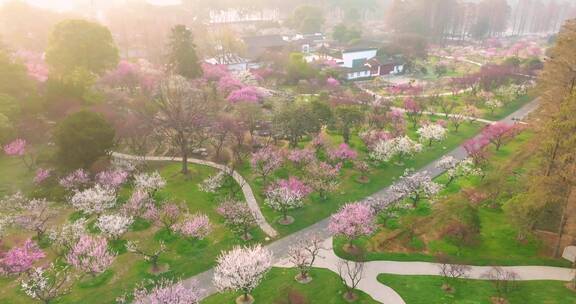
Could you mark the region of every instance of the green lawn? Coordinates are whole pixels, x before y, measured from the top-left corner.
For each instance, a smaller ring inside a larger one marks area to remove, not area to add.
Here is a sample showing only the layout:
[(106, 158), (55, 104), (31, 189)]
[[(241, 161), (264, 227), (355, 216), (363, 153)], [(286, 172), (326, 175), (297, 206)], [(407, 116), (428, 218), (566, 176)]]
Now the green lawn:
[[(345, 165), (342, 171), (341, 183), (337, 192), (330, 194), (327, 200), (322, 201), (318, 196), (313, 194), (306, 202), (304, 207), (289, 212), (296, 220), (292, 225), (283, 226), (276, 223), (279, 214), (264, 204), (263, 187), (261, 181), (252, 174), (249, 165), (245, 164), (239, 171), (249, 182), (253, 189), (265, 217), (272, 226), (282, 235), (287, 235), (311, 225), (329, 216), (345, 203), (362, 199), (393, 183), (395, 179), (402, 175), (406, 168), (418, 169), (439, 158), (444, 154), (455, 148), (467, 139), (473, 137), (483, 125), (466, 123), (462, 125), (458, 133), (450, 132), (447, 139), (439, 143), (435, 143), (430, 147), (426, 146), (423, 152), (416, 154), (414, 158), (405, 160), (403, 166), (399, 166), (392, 163), (373, 165), (369, 174), (370, 182), (364, 184), (357, 182), (356, 177), (360, 174), (349, 165)], [(354, 135), (351, 140), (351, 147), (357, 150), (361, 158), (367, 156), (367, 150), (358, 136)], [(270, 180), (277, 178), (285, 178), (290, 175), (301, 176), (301, 172), (292, 168), (277, 171)], [(329, 134), (334, 146), (342, 142), (341, 137), (334, 134)], [(414, 130), (409, 130), (410, 137), (416, 138)]]
[[(199, 191), (198, 185), (202, 180), (216, 172), (213, 168), (196, 165), (190, 165), (190, 174), (187, 178), (179, 174), (180, 165), (176, 163), (169, 164), (157, 164), (161, 174), (167, 181), (167, 186), (158, 193), (158, 197), (175, 202), (181, 202), (187, 206), (191, 213), (201, 212), (209, 216), (214, 228), (208, 238), (200, 241), (181, 238), (146, 224), (140, 225), (141, 229), (134, 229), (123, 236), (123, 239), (137, 240), (142, 246), (152, 246), (160, 240), (165, 240), (168, 250), (161, 258), (161, 264), (168, 264), (170, 270), (163, 275), (170, 277), (188, 277), (204, 271), (210, 268), (214, 265), (216, 257), (222, 250), (227, 250), (238, 244), (247, 244), (224, 226), (222, 218), (215, 211), (217, 204), (217, 195)], [(138, 282), (155, 276), (148, 273), (149, 264), (144, 261), (142, 257), (126, 252), (121, 252), (109, 271), (94, 279), (84, 279), (83, 283), (76, 284), (69, 295), (61, 299), (56, 303), (113, 303), (114, 299), (127, 291), (131, 291)], [(14, 280), (0, 279), (0, 299), (11, 299), (1, 303), (30, 303), (29, 299), (19, 289), (17, 284)], [(251, 232), (254, 237), (253, 242), (263, 242), (264, 235), (258, 228), (254, 228)], [(130, 189), (125, 189), (121, 196), (125, 196)]]
[[(469, 280), (463, 279), (457, 280), (451, 285), (455, 288), (454, 293), (446, 293), (441, 288), (443, 281), (441, 277), (437, 276), (405, 276), (385, 274), (380, 274), (377, 279), (382, 283), (392, 288), (404, 299), (407, 304), (491, 304), (490, 298), (496, 295), (496, 290), (492, 282), (481, 280)], [(564, 286), (565, 282), (553, 281), (518, 281), (516, 287), (505, 296), (510, 304), (572, 304), (576, 303), (576, 292), (569, 289)]]
[[(569, 267), (569, 263), (562, 259), (554, 259), (541, 254), (541, 243), (535, 239), (530, 239), (524, 243), (519, 243), (516, 239), (517, 231), (506, 217), (500, 208), (479, 207), (480, 227), (480, 234), (476, 245), (468, 247), (459, 248), (444, 239), (431, 240), (422, 250), (415, 250), (409, 253), (368, 250), (366, 258), (370, 260), (426, 261), (435, 261), (434, 254), (441, 252), (449, 255), (463, 263), (474, 265), (545, 265)], [(508, 162), (515, 162), (522, 158), (521, 153), (529, 154), (525, 148), (533, 134), (525, 132), (506, 144), (497, 152), (492, 149), (488, 167), (485, 169), (488, 174), (493, 171), (503, 175), (507, 173), (501, 168), (510, 166)], [(448, 198), (453, 195), (457, 195), (465, 188), (487, 187), (481, 177), (471, 177), (454, 182), (440, 193), (439, 197)], [(520, 168), (513, 167), (509, 177), (506, 178), (506, 182), (514, 186), (515, 180), (511, 178), (526, 171), (534, 164), (535, 159), (529, 158), (518, 164)], [(422, 201), (417, 209), (402, 211), (400, 217), (409, 215), (422, 216), (430, 215), (431, 206), (428, 202)], [(338, 256), (353, 258), (342, 250), (345, 240), (335, 239), (334, 247)], [(372, 248), (377, 240), (373, 238), (361, 238), (356, 242), (365, 248)], [(398, 229), (398, 223), (401, 219), (385, 220), (386, 229)], [(440, 176), (435, 180), (443, 185), (446, 180), (446, 176)]]
[[(255, 299), (255, 303), (270, 304), (288, 304), (292, 303), (311, 304), (343, 304), (350, 303), (343, 299), (345, 288), (337, 274), (325, 269), (313, 269), (311, 273), (313, 277), (313, 281), (307, 284), (300, 284), (293, 279), (299, 271), (293, 269), (273, 268), (262, 282), (252, 293)], [(235, 293), (225, 293), (211, 296), (200, 303), (204, 304), (233, 304), (239, 294)], [(353, 303), (361, 304), (378, 303), (362, 292), (356, 291), (360, 298)], [(306, 301), (302, 302), (288, 302), (289, 293), (302, 295)]]
[(17, 157), (7, 157), (0, 149), (0, 197), (13, 193), (17, 191), (27, 192), (31, 189), (33, 184), (34, 172), (28, 170), (21, 159)]

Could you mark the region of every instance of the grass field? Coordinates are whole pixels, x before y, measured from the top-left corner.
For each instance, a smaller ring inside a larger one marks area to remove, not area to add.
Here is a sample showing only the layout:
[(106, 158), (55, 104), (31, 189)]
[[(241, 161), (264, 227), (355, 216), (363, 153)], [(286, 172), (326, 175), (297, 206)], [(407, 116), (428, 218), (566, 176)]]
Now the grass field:
[[(454, 293), (446, 293), (441, 288), (443, 281), (441, 277), (435, 276), (405, 276), (385, 274), (378, 275), (378, 281), (392, 288), (404, 299), (407, 304), (492, 304), (490, 298), (498, 294), (492, 282), (481, 280), (472, 280), (460, 279), (451, 284), (454, 288)], [(576, 292), (565, 287), (566, 282), (552, 281), (517, 281), (515, 287), (505, 296), (509, 304), (572, 304), (576, 303)]]
[[(297, 275), (298, 271), (294, 269), (274, 268), (267, 275), (264, 281), (251, 293), (255, 299), (255, 303), (270, 304), (289, 304), (293, 303), (306, 304), (344, 304), (349, 303), (343, 297), (345, 288), (338, 275), (328, 270), (322, 269), (313, 269), (311, 272), (313, 279), (309, 284), (300, 284), (293, 279)], [(233, 304), (239, 294), (234, 293), (215, 294), (201, 302), (201, 304)], [(362, 292), (356, 291), (359, 299), (353, 303), (361, 304), (367, 304), (378, 303)], [(289, 302), (289, 293), (301, 295), (304, 300)]]

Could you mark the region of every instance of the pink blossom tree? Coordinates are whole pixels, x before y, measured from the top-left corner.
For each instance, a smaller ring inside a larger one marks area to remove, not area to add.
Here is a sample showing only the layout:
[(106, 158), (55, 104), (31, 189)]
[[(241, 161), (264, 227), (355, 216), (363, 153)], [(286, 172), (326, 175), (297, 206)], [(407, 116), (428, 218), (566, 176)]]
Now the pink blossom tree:
[(27, 274), (26, 278), (21, 281), (20, 287), (25, 294), (31, 298), (47, 304), (60, 297), (70, 292), (72, 287), (75, 282), (76, 276), (72, 274), (68, 266), (62, 267), (57, 266), (52, 263), (45, 267), (38, 267), (33, 269)]
[(63, 187), (68, 190), (74, 190), (83, 188), (90, 184), (91, 180), (88, 172), (83, 169), (78, 169), (64, 177), (60, 179), (59, 184)]
[(252, 154), (251, 164), (252, 168), (256, 174), (260, 176), (263, 182), (266, 183), (267, 177), (282, 166), (283, 162), (283, 157), (280, 152), (270, 147), (265, 147)]
[(14, 216), (13, 223), (20, 228), (36, 233), (36, 239), (42, 239), (48, 227), (48, 223), (51, 219), (55, 218), (58, 213), (57, 209), (45, 199), (25, 199), (17, 208), (18, 214)]
[(236, 247), (230, 251), (222, 253), (217, 259), (217, 265), (214, 271), (214, 284), (218, 290), (222, 292), (227, 291), (238, 291), (242, 292), (242, 296), (237, 299), (237, 303), (252, 303), (253, 299), (249, 294), (253, 289), (257, 287), (272, 266), (272, 252), (258, 245), (251, 247)]
[(226, 66), (225, 65), (213, 64), (203, 63), (202, 65), (203, 77), (208, 81), (218, 81), (222, 78), (229, 75), (229, 73)]
[(369, 205), (360, 203), (350, 203), (345, 205), (335, 214), (331, 216), (328, 228), (332, 234), (345, 237), (348, 241), (348, 248), (352, 249), (354, 246), (352, 242), (356, 239), (362, 236), (366, 236), (372, 234), (375, 230), (375, 214), (373, 209)]
[(356, 151), (349, 147), (349, 145), (345, 143), (342, 143), (336, 148), (328, 150), (328, 157), (329, 157), (331, 161), (351, 161), (356, 159), (358, 155)]
[(121, 169), (113, 169), (109, 170), (103, 171), (96, 175), (96, 181), (101, 185), (108, 188), (112, 189), (116, 189), (126, 182), (129, 176), (128, 172)]
[(196, 304), (200, 302), (201, 296), (201, 290), (198, 289), (195, 284), (188, 288), (184, 286), (182, 282), (175, 282), (165, 279), (161, 279), (153, 288), (149, 290), (143, 287), (138, 287), (133, 293), (134, 300), (133, 301), (134, 304)]
[(408, 169), (396, 183), (391, 186), (391, 192), (398, 198), (409, 198), (412, 202), (412, 207), (415, 208), (418, 202), (423, 198), (429, 198), (438, 193), (439, 193), (442, 188), (439, 184), (435, 183), (430, 175), (427, 171), (420, 171), (415, 173)]
[(201, 240), (207, 237), (212, 230), (212, 225), (209, 220), (208, 216), (204, 214), (197, 214), (193, 215), (185, 215), (184, 220), (180, 223), (176, 225), (175, 230), (179, 232), (182, 235), (186, 237)]
[(35, 184), (41, 184), (48, 179), (51, 175), (53, 170), (51, 169), (40, 168), (36, 170), (35, 176), (33, 180)]
[(228, 200), (221, 203), (216, 210), (220, 215), (224, 217), (225, 223), (228, 226), (233, 230), (241, 234), (242, 239), (247, 240), (251, 239), (249, 231), (250, 228), (256, 225), (256, 221), (251, 211), (246, 203), (238, 201), (232, 201)]
[(340, 82), (336, 79), (332, 77), (328, 77), (326, 80), (326, 86), (332, 89), (335, 89), (340, 87)]
[(245, 102), (258, 103), (262, 101), (264, 96), (256, 87), (250, 86), (244, 86), (244, 87), (234, 90), (228, 95), (227, 100), (228, 101), (233, 104), (241, 102)]
[(287, 158), (290, 161), (296, 166), (300, 168), (310, 163), (316, 159), (315, 153), (316, 152), (311, 149), (294, 149), (289, 152)]
[(111, 265), (115, 257), (108, 249), (108, 243), (106, 239), (102, 237), (96, 236), (83, 235), (73, 247), (66, 256), (66, 260), (69, 264), (78, 269), (93, 276), (103, 272)]
[(167, 202), (162, 204), (159, 208), (152, 204), (148, 208), (143, 215), (144, 218), (153, 222), (154, 224), (163, 228), (170, 232), (174, 230), (177, 223), (182, 215), (182, 211), (179, 205), (173, 203)]
[(27, 271), (32, 267), (35, 262), (45, 257), (45, 253), (40, 249), (36, 243), (31, 240), (26, 240), (22, 246), (12, 248), (7, 252), (0, 255), (0, 275), (13, 275), (22, 273)]
[(505, 139), (515, 135), (516, 128), (514, 125), (501, 122), (497, 122), (484, 128), (482, 132), (482, 136), (486, 138), (489, 142), (493, 143), (497, 151), (499, 150)]
[(408, 118), (412, 123), (413, 128), (416, 128), (419, 122), (423, 115), (424, 110), (422, 105), (415, 100), (414, 98), (408, 97), (404, 99), (404, 108), (406, 112), (406, 114)]
[(224, 96), (228, 96), (232, 91), (237, 90), (245, 86), (238, 80), (229, 75), (225, 75), (225, 76), (221, 78), (218, 82), (218, 89)]
[(314, 265), (315, 260), (319, 257), (320, 250), (322, 249), (322, 240), (319, 235), (313, 235), (301, 239), (294, 245), (289, 248), (288, 253), (289, 261), (295, 265), (299, 270), (299, 274), (295, 279), (300, 282), (304, 283), (308, 283), (312, 279), (309, 274), (311, 269)]
[(463, 147), (467, 153), (469, 157), (473, 159), (475, 164), (478, 165), (483, 162), (486, 158), (486, 148), (490, 141), (483, 136), (478, 136), (464, 142)]
[(340, 174), (341, 165), (340, 163), (333, 166), (325, 162), (317, 161), (310, 163), (306, 168), (306, 182), (313, 190), (319, 194), (321, 199), (326, 200), (328, 193), (335, 191), (338, 187)]
[(25, 139), (18, 138), (7, 144), (3, 148), (5, 154), (9, 156), (18, 157), (20, 158), (28, 169), (32, 170), (34, 164), (34, 160), (32, 156), (27, 153), (27, 143)]
[(286, 225), (291, 223), (293, 219), (287, 215), (288, 211), (294, 209), (302, 207), (304, 198), (311, 193), (312, 188), (306, 185), (306, 184), (295, 177), (290, 177), (287, 179), (280, 179), (269, 187), (266, 191), (266, 198), (265, 203), (272, 208), (282, 214), (282, 218), (279, 222)]

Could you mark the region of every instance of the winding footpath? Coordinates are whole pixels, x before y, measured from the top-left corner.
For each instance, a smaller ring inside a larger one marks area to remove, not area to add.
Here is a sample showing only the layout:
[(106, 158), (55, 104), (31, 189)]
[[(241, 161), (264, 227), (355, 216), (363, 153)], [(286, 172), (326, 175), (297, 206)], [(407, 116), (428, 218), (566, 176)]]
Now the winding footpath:
[[(197, 164), (212, 167), (225, 172), (232, 172), (229, 173), (241, 188), (248, 206), (253, 214), (260, 228), (271, 238), (275, 238), (278, 234), (276, 230), (267, 222), (262, 213), (252, 190), (248, 182), (236, 171), (232, 170), (227, 166), (209, 161), (199, 159), (189, 158), (188, 163)], [(111, 157), (119, 159), (142, 161), (159, 161), (182, 162), (182, 157), (169, 157), (147, 156), (140, 156), (124, 154), (116, 152), (113, 152)]]
[[(387, 304), (406, 304), (398, 293), (391, 288), (377, 281), (377, 276), (382, 273), (404, 275), (440, 275), (438, 265), (434, 263), (422, 262), (372, 261), (366, 263), (364, 275), (357, 288), (363, 291), (379, 302)], [(328, 269), (338, 274), (337, 266), (341, 259), (335, 255), (332, 246), (332, 237), (328, 230), (329, 217), (302, 230), (270, 243), (264, 247), (272, 251), (274, 267), (291, 267), (287, 259), (288, 248), (299, 240), (306, 238), (313, 234), (319, 236), (323, 240), (323, 249), (314, 267)], [(501, 268), (513, 271), (518, 274), (520, 280), (549, 280), (568, 281), (572, 279), (574, 274), (573, 270), (568, 268), (540, 266), (512, 266)], [(183, 286), (203, 289), (203, 297), (207, 297), (217, 292), (212, 281), (214, 270), (210, 269), (202, 273), (183, 280)], [(248, 183), (235, 171), (233, 175), (242, 188), (252, 211), (260, 217), (259, 224), (267, 234), (277, 236), (276, 232), (264, 219)], [(535, 99), (500, 121), (507, 123), (516, 123), (527, 116), (538, 107), (538, 99)], [(392, 194), (389, 186), (371, 195), (363, 200), (368, 203), (376, 200), (385, 205), (400, 199)], [(131, 160), (162, 161), (182, 161), (176, 157), (143, 157), (114, 153), (114, 157)], [(445, 171), (435, 166), (436, 160), (417, 171), (421, 172), (425, 171), (433, 177), (441, 175)], [(479, 279), (491, 268), (482, 266), (472, 266), (468, 278), (473, 279)], [(224, 170), (230, 170), (225, 166), (204, 160), (190, 159), (191, 163), (205, 165)], [(466, 158), (467, 154), (463, 147), (459, 147), (446, 154), (454, 157), (459, 160)]]

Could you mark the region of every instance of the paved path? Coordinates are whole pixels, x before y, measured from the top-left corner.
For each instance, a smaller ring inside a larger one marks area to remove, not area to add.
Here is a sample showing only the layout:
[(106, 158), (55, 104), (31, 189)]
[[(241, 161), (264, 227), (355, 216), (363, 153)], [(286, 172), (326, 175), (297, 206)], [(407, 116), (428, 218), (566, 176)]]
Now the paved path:
[[(307, 237), (312, 234), (318, 235), (322, 239), (331, 247), (331, 236), (328, 230), (329, 217), (306, 228), (268, 244), (266, 247), (273, 252), (274, 263), (280, 265), (284, 265), (289, 247), (294, 244), (299, 240)], [(372, 280), (367, 280), (358, 287), (365, 291), (376, 299), (385, 303), (399, 304), (404, 303), (400, 296), (391, 288)], [(183, 283), (186, 287), (196, 286), (204, 291), (203, 297), (209, 296), (217, 292), (212, 282), (213, 274), (213, 268), (184, 280)], [(377, 261), (372, 263), (366, 268), (370, 269), (375, 262), (379, 265), (374, 272), (385, 273), (391, 269), (406, 269), (407, 273), (400, 274), (411, 274), (408, 269), (417, 269), (425, 265), (424, 271), (432, 272), (431, 266), (425, 266), (430, 263), (412, 262), (399, 262)], [(501, 120), (503, 122), (512, 123), (525, 117), (538, 107), (538, 100), (535, 99), (507, 117)], [(385, 205), (400, 198), (391, 195), (390, 187), (387, 187), (364, 199), (367, 203), (376, 200), (384, 203)], [(435, 177), (443, 173), (443, 170), (435, 166), (436, 160), (418, 171), (427, 171), (431, 176)], [(461, 160), (467, 157), (465, 150), (461, 146), (446, 154)], [(319, 261), (316, 266), (320, 266), (325, 263), (326, 268), (332, 267), (328, 257), (325, 262)], [(147, 157), (146, 160), (175, 160), (175, 158), (165, 158), (159, 159)], [(369, 274), (367, 271), (366, 276), (375, 278), (376, 274)], [(405, 267), (410, 263), (414, 266)], [(527, 267), (525, 271), (529, 271)]]
[[(373, 299), (386, 304), (405, 304), (405, 302), (398, 293), (391, 288), (379, 282), (377, 278), (379, 274), (414, 275), (424, 275), (439, 276), (440, 264), (423, 262), (370, 261), (365, 263), (363, 276), (356, 288), (370, 295)], [(501, 268), (507, 271), (512, 271), (518, 275), (517, 280), (547, 280), (570, 281), (574, 275), (574, 270), (568, 268), (541, 266), (512, 266)], [(314, 267), (328, 269), (338, 274), (338, 266), (343, 260), (335, 255), (332, 246), (332, 238), (328, 238), (323, 244), (323, 248), (320, 252)], [(484, 279), (483, 276), (493, 267), (485, 266), (471, 266), (470, 270), (466, 276), (469, 279)], [(275, 264), (276, 267), (294, 267), (285, 259)]]
[[(277, 231), (268, 223), (262, 214), (257, 201), (249, 184), (238, 172), (232, 171), (231, 175), (241, 188), (242, 190), (248, 206), (252, 212), (259, 226), (269, 237), (273, 238), (278, 235)], [(183, 158), (177, 157), (140, 156), (112, 152), (112, 157), (122, 159), (144, 161), (168, 161), (181, 162)], [(205, 160), (189, 158), (187, 162), (202, 165), (209, 166), (223, 171), (230, 172), (230, 168), (224, 165)]]

